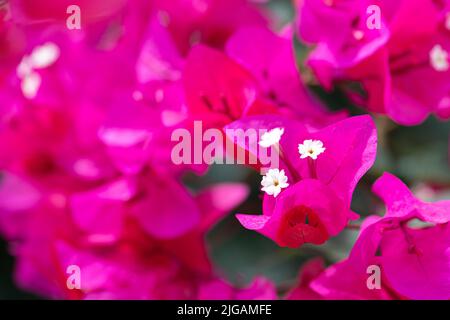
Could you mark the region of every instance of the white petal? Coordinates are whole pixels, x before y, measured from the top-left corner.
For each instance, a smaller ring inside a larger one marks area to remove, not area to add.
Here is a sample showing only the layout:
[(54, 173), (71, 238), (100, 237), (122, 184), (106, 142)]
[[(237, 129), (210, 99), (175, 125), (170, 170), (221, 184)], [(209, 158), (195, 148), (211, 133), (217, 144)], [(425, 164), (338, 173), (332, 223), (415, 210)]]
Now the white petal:
[(19, 78), (23, 78), (31, 74), (32, 70), (32, 68), (28, 56), (24, 56), (21, 61), (19, 65), (17, 66), (16, 71), (17, 75)]
[(30, 61), (33, 68), (38, 69), (46, 68), (50, 66), (56, 62), (60, 55), (60, 50), (58, 46), (53, 43), (49, 42), (37, 47), (33, 51), (30, 56)]
[(441, 47), (441, 46), (437, 44), (431, 50), (429, 54), (431, 67), (432, 66), (436, 71), (441, 72), (445, 72), (449, 70), (450, 69), (449, 56), (448, 52)]
[(274, 191), (273, 196), (276, 197), (280, 194), (281, 190), (281, 187), (277, 186), (279, 187), (274, 187)]
[(22, 92), (25, 97), (29, 99), (34, 99), (37, 94), (39, 88), (41, 84), (41, 78), (39, 74), (34, 72), (27, 76), (22, 80), (21, 85)]

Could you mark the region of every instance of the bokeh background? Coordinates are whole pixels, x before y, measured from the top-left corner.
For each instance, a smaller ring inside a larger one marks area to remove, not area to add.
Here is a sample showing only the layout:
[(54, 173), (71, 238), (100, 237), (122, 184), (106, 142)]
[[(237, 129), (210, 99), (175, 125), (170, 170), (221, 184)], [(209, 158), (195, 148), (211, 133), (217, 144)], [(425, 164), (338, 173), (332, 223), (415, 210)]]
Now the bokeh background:
[[(383, 210), (383, 205), (370, 193), (370, 188), (375, 179), (386, 171), (393, 173), (407, 183), (420, 198), (428, 200), (450, 199), (449, 140), (450, 122), (442, 122), (430, 116), (423, 124), (412, 127), (399, 126), (385, 116), (375, 116), (379, 141), (376, 163), (360, 182), (353, 197), (352, 209), (363, 217), (373, 214), (380, 214)], [(321, 246), (305, 245), (296, 250), (278, 247), (275, 243), (254, 232), (250, 232), (241, 226), (231, 213), (207, 235), (207, 243), (218, 273), (233, 283), (239, 284), (248, 282), (257, 275), (263, 275), (273, 280), (282, 293), (295, 283), (300, 266), (311, 257), (323, 256), (328, 264), (346, 258), (358, 234), (355, 230), (345, 230), (338, 236), (329, 240), (326, 244)], [(184, 180), (186, 185), (193, 190), (199, 190), (203, 187), (215, 182), (233, 181), (244, 182), (251, 187), (252, 192), (246, 201), (234, 211), (245, 213), (261, 212), (260, 185), (260, 177), (258, 173), (240, 165), (215, 165), (202, 177), (187, 175)], [(298, 63), (303, 79), (310, 89), (332, 110), (346, 109), (353, 115), (365, 113), (360, 109), (353, 105), (337, 87), (332, 93), (326, 93), (317, 83), (310, 72), (303, 64), (308, 51), (302, 43), (296, 41), (295, 45)], [(7, 244), (0, 238), (0, 299), (34, 299), (38, 297), (22, 291), (15, 286), (12, 277), (14, 261), (8, 252)], [(293, 20), (295, 12), (290, 0), (273, 0), (263, 4), (278, 17), (281, 24)]]

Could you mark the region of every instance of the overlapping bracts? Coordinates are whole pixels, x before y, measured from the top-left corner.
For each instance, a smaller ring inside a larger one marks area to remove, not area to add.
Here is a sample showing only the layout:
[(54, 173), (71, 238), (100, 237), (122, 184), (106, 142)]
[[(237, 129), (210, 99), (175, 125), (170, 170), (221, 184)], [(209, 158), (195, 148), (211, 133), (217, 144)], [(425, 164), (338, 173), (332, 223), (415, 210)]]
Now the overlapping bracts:
[[(0, 231), (15, 259), (15, 282), (23, 289), (47, 298), (70, 299), (277, 299), (279, 290), (271, 280), (259, 275), (250, 283), (232, 284), (213, 263), (205, 237), (212, 227), (247, 199), (250, 190), (242, 183), (215, 183), (196, 191), (186, 186), (182, 178), (187, 174), (203, 175), (209, 170), (206, 164), (173, 163), (171, 134), (178, 129), (194, 130), (194, 121), (201, 121), (205, 129), (265, 132), (265, 136), (249, 136), (250, 140), (233, 140), (237, 147), (249, 154), (260, 148), (274, 148), (280, 158), (279, 166), (264, 168), (262, 215), (237, 214), (237, 219), (244, 228), (254, 230), (283, 247), (298, 248), (307, 243), (319, 246), (342, 233), (351, 220), (360, 218), (351, 205), (356, 186), (377, 159), (377, 127), (371, 115), (351, 116), (345, 111), (330, 111), (310, 90), (300, 74), (294, 45), (298, 29), (300, 38), (316, 45), (307, 62), (325, 89), (341, 81), (359, 82), (364, 90), (363, 98), (348, 91), (351, 97), (370, 111), (386, 114), (399, 124), (420, 124), (430, 113), (447, 120), (450, 89), (448, 16), (450, 5), (444, 1), (401, 1), (396, 5), (377, 0), (383, 14), (380, 30), (366, 30), (363, 17), (369, 4), (365, 1), (298, 1), (298, 21), (281, 28), (276, 18), (261, 1), (239, 0), (167, 1), (79, 1), (83, 16), (82, 30), (69, 30), (66, 26), (66, 1), (58, 2), (8, 1), (8, 14), (0, 17)], [(386, 215), (366, 218), (349, 258), (326, 268), (320, 257), (302, 266), (297, 286), (283, 292), (284, 299), (449, 299), (450, 202), (425, 203), (418, 200), (398, 178), (386, 173), (374, 184), (374, 192), (386, 202)], [(366, 286), (367, 266), (376, 265), (382, 269), (383, 289), (372, 291)], [(80, 288), (74, 289), (67, 286), (67, 267), (78, 266), (83, 274)], [(417, 9), (426, 22), (413, 28), (405, 17)], [(424, 228), (411, 227), (413, 219), (428, 223)]]
[[(307, 60), (322, 85), (329, 89), (334, 85), (357, 82), (363, 90), (355, 90), (355, 86), (346, 86), (349, 96), (357, 103), (371, 111), (387, 115), (399, 124), (406, 125), (416, 125), (424, 121), (430, 114), (434, 114), (439, 118), (445, 120), (449, 119), (450, 70), (449, 59), (450, 46), (449, 11), (450, 5), (448, 1), (419, 0), (415, 1), (383, 1), (347, 0), (339, 1), (306, 0), (297, 2), (298, 8), (300, 38), (316, 46)], [(378, 27), (368, 21), (367, 13), (376, 15), (379, 20)], [(370, 7), (376, 8), (371, 12)]]

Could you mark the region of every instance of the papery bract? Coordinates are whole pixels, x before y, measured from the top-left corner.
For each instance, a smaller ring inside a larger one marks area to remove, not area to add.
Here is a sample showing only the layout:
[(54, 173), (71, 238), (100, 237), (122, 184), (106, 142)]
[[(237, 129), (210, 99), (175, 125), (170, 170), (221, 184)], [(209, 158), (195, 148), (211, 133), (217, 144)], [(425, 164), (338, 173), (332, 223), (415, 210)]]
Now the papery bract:
[(227, 43), (226, 50), (229, 56), (249, 70), (257, 80), (262, 92), (267, 99), (271, 101), (286, 112), (291, 112), (296, 115), (307, 120), (321, 118), (326, 120), (331, 118), (331, 114), (327, 114), (326, 110), (312, 96), (307, 90), (301, 81), (300, 75), (296, 65), (293, 43), (290, 34), (281, 36), (274, 33), (268, 29), (261, 27), (247, 27), (239, 30), (233, 34)]
[[(309, 130), (298, 122), (282, 118), (261, 116), (245, 118), (231, 124), (225, 129), (238, 128), (245, 130), (250, 128), (270, 130), (275, 127), (284, 128), (284, 134), (279, 144), (281, 152), (280, 161), (280, 167), (285, 170), (288, 177), (289, 187), (285, 188), (276, 198), (265, 194), (263, 208), (263, 215), (259, 216), (237, 215), (238, 219), (246, 228), (257, 231), (270, 238), (282, 246), (297, 247), (306, 242), (321, 244), (325, 242), (330, 236), (334, 236), (343, 230), (349, 219), (354, 219), (358, 216), (349, 209), (354, 188), (362, 176), (371, 166), (375, 160), (376, 146), (376, 131), (373, 121), (367, 116), (356, 117), (350, 118), (316, 131)], [(301, 159), (298, 150), (298, 145), (308, 139), (320, 140), (327, 149), (312, 163), (305, 159)], [(256, 139), (242, 137), (235, 142), (241, 147), (252, 153), (258, 150), (253, 144), (258, 143)]]
[[(450, 220), (450, 201), (442, 201), (434, 203), (426, 203), (416, 199), (402, 182), (398, 178), (386, 173), (374, 184), (373, 191), (382, 198), (388, 207), (385, 217), (370, 217), (366, 219), (358, 239), (347, 260), (339, 263), (331, 267), (321, 276), (312, 283), (312, 288), (317, 292), (327, 298), (390, 299), (400, 298), (419, 299), (441, 299), (445, 300), (449, 299), (450, 247), (448, 220)], [(366, 284), (368, 277), (366, 270), (372, 265), (378, 266), (381, 271), (381, 289), (370, 290)], [(413, 227), (409, 224), (415, 219), (434, 224), (421, 228)]]

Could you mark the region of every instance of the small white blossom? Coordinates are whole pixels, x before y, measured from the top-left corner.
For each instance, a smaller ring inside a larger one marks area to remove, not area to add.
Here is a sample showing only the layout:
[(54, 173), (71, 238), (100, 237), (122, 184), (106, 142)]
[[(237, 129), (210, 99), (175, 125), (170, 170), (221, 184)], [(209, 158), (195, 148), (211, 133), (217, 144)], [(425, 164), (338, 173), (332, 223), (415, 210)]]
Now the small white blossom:
[(449, 59), (449, 55), (447, 51), (443, 49), (441, 45), (435, 45), (429, 53), (431, 66), (437, 71), (441, 72), (445, 72), (449, 70), (450, 66)]
[(28, 75), (24, 77), (21, 83), (21, 89), (23, 94), (27, 99), (31, 99), (35, 98), (42, 81), (40, 75), (37, 73), (33, 72)]
[(267, 148), (278, 143), (279, 143), (280, 139), (284, 132), (284, 128), (274, 128), (264, 133), (261, 137), (259, 144), (262, 147)]
[(269, 169), (265, 176), (263, 178), (260, 184), (264, 187), (261, 190), (265, 192), (269, 195), (274, 195), (272, 196), (277, 197), (279, 193), (280, 193), (282, 189), (287, 187), (290, 185), (286, 182), (288, 181), (287, 175), (286, 177), (284, 170), (274, 169)]
[(32, 73), (32, 67), (30, 61), (29, 56), (24, 56), (19, 64), (16, 69), (17, 76), (22, 79)]
[(60, 55), (60, 51), (59, 47), (55, 44), (51, 42), (48, 42), (34, 48), (30, 56), (30, 60), (31, 66), (35, 69), (41, 69), (46, 68), (50, 66), (56, 62)]
[(318, 156), (326, 150), (327, 149), (323, 147), (323, 145), (322, 141), (318, 140), (304, 140), (303, 143), (298, 145), (298, 150), (302, 160), (303, 159), (309, 157), (313, 159), (314, 160), (316, 160)]
[(21, 80), (21, 88), (24, 96), (29, 99), (35, 98), (42, 81), (40, 75), (35, 70), (49, 67), (56, 62), (60, 55), (60, 49), (55, 43), (48, 42), (33, 49), (30, 55), (25, 55), (16, 69), (16, 73)]
[(357, 41), (358, 39), (358, 41), (363, 39), (364, 37), (364, 32), (360, 30), (354, 30), (353, 32), (353, 36)]

